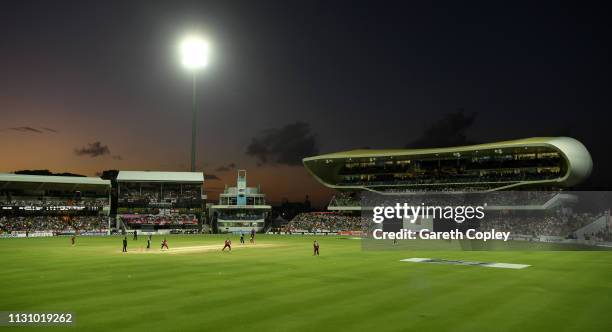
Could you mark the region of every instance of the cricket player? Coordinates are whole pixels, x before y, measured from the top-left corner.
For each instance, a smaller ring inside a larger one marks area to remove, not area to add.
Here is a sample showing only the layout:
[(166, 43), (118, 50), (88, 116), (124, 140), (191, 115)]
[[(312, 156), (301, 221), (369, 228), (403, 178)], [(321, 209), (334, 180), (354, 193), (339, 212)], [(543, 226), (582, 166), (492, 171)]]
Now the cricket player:
[(240, 243), (243, 244), (245, 243), (244, 236), (244, 235), (241, 231), (240, 239)]
[(231, 251), (231, 240), (228, 238), (227, 238), (224, 243), (224, 246), (222, 250), (223, 251), (226, 249), (224, 248), (229, 248), (230, 253)]
[(314, 251), (313, 255), (319, 256), (319, 244), (317, 240), (315, 240), (313, 244), (313, 249)]
[(255, 230), (253, 227), (250, 234), (250, 243), (253, 244), (255, 243)]
[(71, 238), (71, 243), (73, 247), (75, 244), (75, 235), (72, 235)]
[(163, 241), (162, 240), (161, 248), (159, 249), (163, 249), (164, 247), (169, 250), (168, 243), (167, 244), (167, 240), (165, 237)]
[(123, 248), (122, 252), (127, 252), (127, 237), (124, 237), (123, 242)]

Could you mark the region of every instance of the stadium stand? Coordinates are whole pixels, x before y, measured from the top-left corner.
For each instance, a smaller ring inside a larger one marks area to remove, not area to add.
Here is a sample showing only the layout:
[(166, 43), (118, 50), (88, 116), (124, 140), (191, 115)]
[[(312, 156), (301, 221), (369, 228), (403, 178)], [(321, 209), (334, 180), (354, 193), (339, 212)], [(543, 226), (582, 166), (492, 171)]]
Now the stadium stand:
[(592, 169), (592, 159), (587, 149), (577, 140), (567, 137), (554, 137), (550, 138), (533, 138), (468, 146), (430, 149), (380, 150), (356, 150), (303, 158), (304, 167), (323, 185), (336, 189), (352, 189), (381, 191), (397, 189), (430, 190), (442, 191), (449, 190), (500, 190), (523, 187), (569, 187), (581, 182), (589, 176)]
[(201, 220), (203, 216), (203, 188), (204, 178), (202, 172), (163, 172), (141, 171), (120, 171), (117, 177), (117, 228), (123, 231), (140, 230), (148, 232), (158, 231), (162, 232), (183, 233), (199, 232), (201, 228)]
[(97, 235), (108, 234), (109, 230), (110, 193), (111, 187), (111, 181), (90, 177), (49, 176), (14, 174), (0, 174), (0, 219), (0, 234), (7, 236), (32, 236), (57, 235), (75, 233), (91, 235)]
[[(483, 230), (511, 231), (514, 235), (528, 239), (604, 239), (609, 237), (609, 220), (596, 222), (600, 212), (574, 210), (573, 205), (578, 202), (577, 196), (563, 192), (588, 178), (592, 169), (592, 160), (588, 151), (579, 141), (568, 137), (543, 137), (457, 147), (422, 149), (384, 150), (354, 150), (304, 158), (304, 165), (317, 181), (338, 191), (332, 198), (327, 208), (335, 214), (300, 214), (288, 224), (290, 230), (304, 231), (323, 230), (335, 231), (349, 228), (367, 230), (353, 217), (357, 213), (370, 210), (375, 206), (388, 206), (405, 203), (410, 205), (447, 206), (464, 206), (485, 204), (487, 217), (475, 226)], [(440, 224), (434, 219), (433, 228)]]

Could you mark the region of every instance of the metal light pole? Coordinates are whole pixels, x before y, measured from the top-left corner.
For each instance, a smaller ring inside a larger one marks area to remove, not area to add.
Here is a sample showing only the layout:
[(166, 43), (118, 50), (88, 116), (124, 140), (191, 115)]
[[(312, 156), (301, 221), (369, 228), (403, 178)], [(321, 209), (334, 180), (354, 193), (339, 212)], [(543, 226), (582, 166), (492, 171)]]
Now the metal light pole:
[(192, 98), (193, 96), (192, 105), (192, 127), (191, 150), (191, 166), (190, 171), (195, 173), (196, 155), (196, 123), (197, 115), (196, 100), (197, 92), (196, 85), (197, 87), (196, 73), (197, 72), (193, 71), (193, 91)]
[(195, 172), (196, 168), (196, 130), (197, 110), (196, 106), (197, 92), (197, 82), (196, 75), (198, 70), (203, 68), (207, 65), (208, 59), (208, 43), (199, 37), (193, 36), (189, 36), (182, 41), (180, 45), (180, 50), (182, 59), (182, 63), (184, 67), (192, 72), (192, 77), (193, 81), (192, 85), (193, 89), (192, 94), (192, 126), (191, 149), (191, 172)]

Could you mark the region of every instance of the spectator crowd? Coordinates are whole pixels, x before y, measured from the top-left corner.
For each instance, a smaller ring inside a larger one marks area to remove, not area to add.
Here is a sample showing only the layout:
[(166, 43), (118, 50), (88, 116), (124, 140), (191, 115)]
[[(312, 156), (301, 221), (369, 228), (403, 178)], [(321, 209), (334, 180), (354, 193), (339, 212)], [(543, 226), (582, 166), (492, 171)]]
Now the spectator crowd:
[(108, 230), (108, 216), (49, 216), (37, 215), (35, 216), (4, 216), (0, 217), (0, 233), (10, 233), (15, 231), (42, 232), (46, 231), (55, 233), (68, 232), (83, 232), (104, 231)]
[(168, 225), (198, 225), (198, 218), (194, 215), (189, 215), (177, 214), (175, 215), (123, 215), (118, 217), (125, 224), (130, 226), (146, 224), (159, 225), (159, 226)]
[(10, 206), (17, 207), (21, 206), (26, 207), (26, 206), (37, 207), (47, 207), (70, 206), (79, 206), (91, 208), (95, 208), (100, 209), (111, 204), (108, 199), (71, 199), (53, 198), (25, 199), (16, 199), (12, 198), (10, 199), (0, 201), (0, 206)]
[(314, 212), (308, 213), (300, 213), (289, 222), (285, 227), (284, 232), (308, 232), (312, 233), (321, 232), (361, 231), (367, 227), (369, 218), (358, 216), (337, 214), (324, 212), (320, 213)]

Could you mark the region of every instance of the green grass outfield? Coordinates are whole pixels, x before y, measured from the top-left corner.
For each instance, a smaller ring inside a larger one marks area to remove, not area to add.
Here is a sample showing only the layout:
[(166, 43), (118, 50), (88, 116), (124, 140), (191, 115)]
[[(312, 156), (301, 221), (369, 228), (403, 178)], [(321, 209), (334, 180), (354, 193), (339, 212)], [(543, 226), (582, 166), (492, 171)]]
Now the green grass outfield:
[[(152, 253), (137, 253), (147, 244), (144, 236), (133, 242), (129, 236), (129, 254), (121, 254), (121, 237), (79, 237), (75, 247), (71, 247), (69, 238), (0, 239), (0, 311), (71, 311), (76, 313), (76, 325), (72, 327), (31, 327), (30, 330), (135, 331), (377, 331), (568, 331), (607, 331), (612, 327), (612, 251), (416, 251), (412, 250), (364, 251), (359, 241), (332, 237), (317, 237), (321, 245), (321, 257), (312, 257), (312, 237), (292, 236), (258, 236), (256, 245), (241, 249), (237, 236), (232, 237), (235, 249), (231, 254), (220, 252), (224, 236), (169, 236), (170, 252), (159, 253), (160, 236), (154, 237)], [(427, 257), (527, 264), (533, 265), (523, 270), (496, 269), (483, 267), (399, 262), (409, 257)], [(175, 248), (216, 245), (215, 251), (178, 252)], [(29, 330), (22, 327), (0, 327), (1, 330)]]

